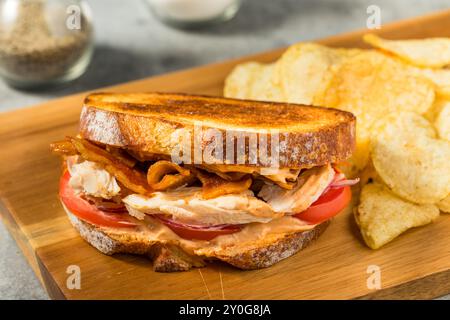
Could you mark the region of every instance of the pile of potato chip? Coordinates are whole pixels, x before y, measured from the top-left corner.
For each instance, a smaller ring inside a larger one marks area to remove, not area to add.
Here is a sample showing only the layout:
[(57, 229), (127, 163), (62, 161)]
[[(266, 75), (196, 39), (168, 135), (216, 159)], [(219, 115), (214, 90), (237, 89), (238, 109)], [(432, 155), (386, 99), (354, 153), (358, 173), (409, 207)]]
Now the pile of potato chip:
[(352, 49), (332, 48), (312, 43), (301, 43), (291, 46), (276, 62), (269, 64), (251, 62), (238, 65), (226, 79), (224, 93), (227, 97), (297, 103), (335, 108), (352, 112), (357, 118), (357, 147), (349, 163), (339, 167), (350, 177), (361, 176), (361, 191), (359, 204), (355, 211), (355, 219), (368, 246), (374, 249), (379, 248), (410, 228), (433, 222), (441, 212), (450, 212), (450, 38), (438, 38), (415, 40), (386, 40), (372, 34), (364, 35), (364, 41), (372, 45), (374, 49)]

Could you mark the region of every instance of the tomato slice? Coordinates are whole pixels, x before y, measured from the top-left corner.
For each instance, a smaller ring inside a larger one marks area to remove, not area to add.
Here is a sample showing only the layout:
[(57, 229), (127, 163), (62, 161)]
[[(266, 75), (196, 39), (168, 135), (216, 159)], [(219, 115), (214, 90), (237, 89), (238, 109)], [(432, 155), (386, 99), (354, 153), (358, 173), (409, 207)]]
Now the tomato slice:
[(178, 223), (172, 220), (164, 218), (158, 215), (153, 215), (157, 218), (179, 236), (185, 239), (192, 240), (205, 240), (209, 241), (218, 236), (223, 235), (231, 234), (237, 232), (241, 230), (241, 226), (237, 225), (229, 225), (213, 227), (202, 227), (185, 224)]
[(105, 212), (99, 209), (94, 205), (91, 204), (86, 200), (75, 194), (74, 190), (69, 186), (70, 173), (66, 170), (60, 180), (60, 188), (59, 195), (61, 200), (68, 210), (81, 219), (96, 226), (100, 226), (122, 228), (129, 228), (137, 226), (128, 216), (128, 214), (122, 214)]
[(348, 205), (351, 200), (351, 190), (350, 186), (346, 186), (339, 188), (331, 188), (327, 191), (321, 196), (306, 210), (293, 216), (298, 218), (302, 220), (313, 224), (317, 224), (327, 220), (336, 215), (340, 212)]

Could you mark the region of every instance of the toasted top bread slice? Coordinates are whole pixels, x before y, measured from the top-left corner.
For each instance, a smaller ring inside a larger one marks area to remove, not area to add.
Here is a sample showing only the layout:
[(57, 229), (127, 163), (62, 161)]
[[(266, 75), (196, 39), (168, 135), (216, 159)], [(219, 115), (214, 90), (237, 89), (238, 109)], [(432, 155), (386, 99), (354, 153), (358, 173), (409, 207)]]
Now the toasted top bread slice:
[[(202, 130), (197, 146), (203, 151), (213, 143), (218, 144), (214, 139), (204, 133), (209, 129), (214, 129), (222, 133), (225, 154), (226, 133), (249, 135), (256, 134), (258, 140), (265, 135), (267, 143), (267, 150), (271, 150), (271, 144), (276, 142), (279, 155), (278, 167), (300, 168), (316, 166), (340, 161), (349, 157), (354, 149), (355, 141), (355, 117), (350, 113), (334, 109), (294, 104), (232, 99), (217, 97), (171, 93), (95, 93), (86, 97), (80, 121), (80, 132), (81, 136), (92, 141), (131, 149), (138, 152), (165, 155), (170, 155), (181, 141), (173, 139), (173, 133), (189, 132), (192, 139), (200, 132), (193, 129), (201, 126)], [(269, 167), (274, 165), (258, 159), (253, 163), (246, 163), (246, 165)], [(261, 151), (245, 148), (246, 158), (250, 158), (250, 152)], [(277, 140), (272, 139), (277, 135)]]

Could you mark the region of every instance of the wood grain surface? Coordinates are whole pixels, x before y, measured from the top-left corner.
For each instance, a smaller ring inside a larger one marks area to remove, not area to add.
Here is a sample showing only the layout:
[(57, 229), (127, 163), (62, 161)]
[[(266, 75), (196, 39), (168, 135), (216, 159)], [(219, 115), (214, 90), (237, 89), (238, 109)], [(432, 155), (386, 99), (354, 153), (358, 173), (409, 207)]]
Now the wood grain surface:
[[(50, 153), (49, 143), (77, 131), (78, 119), (84, 92), (29, 108), (0, 114), (0, 210), (4, 221), (32, 267), (52, 298), (68, 299), (333, 299), (400, 298), (432, 298), (450, 292), (450, 219), (444, 215), (433, 225), (410, 231), (378, 251), (372, 251), (363, 244), (350, 212), (338, 216), (325, 233), (316, 243), (294, 256), (270, 268), (253, 271), (241, 271), (220, 263), (215, 263), (203, 269), (196, 269), (188, 272), (165, 274), (153, 272), (149, 261), (143, 257), (128, 255), (105, 256), (83, 241), (69, 223), (57, 198), (57, 187), (61, 161)], [(221, 95), (224, 79), (234, 65), (246, 60), (273, 61), (282, 53), (283, 48), (274, 51), (119, 85), (104, 90), (125, 92), (154, 91), (170, 91)], [(390, 38), (416, 38), (438, 36), (450, 37), (450, 10), (427, 16), (383, 26), (379, 33)], [(333, 46), (362, 47), (361, 35), (366, 31), (358, 31), (318, 41)], [(81, 268), (81, 289), (69, 290), (66, 285), (68, 275), (66, 271), (71, 264)], [(369, 289), (366, 284), (368, 276), (367, 269), (370, 265), (379, 266), (381, 271), (381, 289)]]

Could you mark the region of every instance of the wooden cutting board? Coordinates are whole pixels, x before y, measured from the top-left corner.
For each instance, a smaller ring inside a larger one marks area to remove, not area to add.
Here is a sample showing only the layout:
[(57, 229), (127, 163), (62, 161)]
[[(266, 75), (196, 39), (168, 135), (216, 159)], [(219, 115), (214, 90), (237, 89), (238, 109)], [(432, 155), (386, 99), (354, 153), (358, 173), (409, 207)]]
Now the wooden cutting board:
[[(318, 241), (298, 254), (269, 268), (255, 271), (241, 271), (220, 263), (187, 272), (165, 274), (153, 272), (149, 261), (143, 257), (129, 255), (105, 256), (83, 241), (69, 223), (57, 198), (57, 184), (60, 171), (60, 159), (51, 155), (48, 144), (69, 134), (75, 134), (82, 100), (86, 93), (81, 93), (45, 103), (37, 106), (0, 115), (0, 209), (4, 221), (32, 267), (52, 298), (84, 299), (316, 299), (383, 298), (433, 298), (450, 292), (450, 219), (444, 215), (434, 224), (408, 232), (378, 251), (372, 251), (363, 244), (350, 212), (338, 216)], [(248, 60), (273, 61), (284, 51), (280, 49), (275, 51), (119, 85), (106, 90), (123, 92), (142, 91), (173, 91), (221, 95), (224, 79), (236, 63)], [(442, 36), (450, 37), (450, 10), (384, 26), (379, 34), (392, 38), (406, 38)], [(365, 31), (358, 31), (318, 41), (333, 46), (362, 47), (361, 36)], [(67, 268), (72, 265), (79, 266), (81, 271), (81, 289), (68, 289), (66, 282), (68, 277)], [(381, 273), (381, 290), (367, 288), (368, 267), (372, 265), (379, 266)]]

